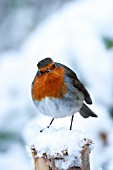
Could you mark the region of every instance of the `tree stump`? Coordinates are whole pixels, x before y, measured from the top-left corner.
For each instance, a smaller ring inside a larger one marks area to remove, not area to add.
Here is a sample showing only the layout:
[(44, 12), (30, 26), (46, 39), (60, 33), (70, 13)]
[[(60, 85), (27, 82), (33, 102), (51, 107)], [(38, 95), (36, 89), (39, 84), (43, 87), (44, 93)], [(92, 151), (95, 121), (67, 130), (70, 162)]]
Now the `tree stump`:
[[(58, 169), (55, 164), (56, 160), (59, 161), (63, 160), (65, 156), (66, 158), (68, 155), (68, 150), (64, 150), (63, 153), (63, 157), (58, 153), (55, 155), (54, 156), (48, 155), (45, 153), (44, 152), (41, 158), (37, 156), (39, 155), (37, 154), (38, 152), (35, 147), (36, 146), (32, 145), (31, 148), (32, 157), (34, 162), (34, 170), (64, 170), (62, 169)], [(90, 170), (90, 165), (89, 156), (90, 150), (90, 146), (92, 143), (91, 139), (90, 141), (89, 139), (83, 147), (82, 146), (81, 155), (81, 167), (71, 167), (68, 169), (66, 170)]]

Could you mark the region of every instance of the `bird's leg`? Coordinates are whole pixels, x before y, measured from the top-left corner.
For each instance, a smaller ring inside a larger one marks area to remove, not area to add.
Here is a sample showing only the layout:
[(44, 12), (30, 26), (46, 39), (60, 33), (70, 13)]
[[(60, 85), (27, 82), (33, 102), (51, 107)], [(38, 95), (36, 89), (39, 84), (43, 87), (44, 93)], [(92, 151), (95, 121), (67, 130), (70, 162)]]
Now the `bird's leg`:
[(72, 130), (72, 126), (74, 115), (72, 115), (71, 121), (70, 130)]
[[(47, 127), (48, 129), (50, 127), (54, 120), (54, 118), (53, 118), (50, 123)], [(43, 129), (41, 130), (39, 131), (42, 132), (43, 132), (44, 129)]]
[(50, 123), (47, 127), (48, 129), (50, 127), (54, 120), (54, 119), (53, 117)]

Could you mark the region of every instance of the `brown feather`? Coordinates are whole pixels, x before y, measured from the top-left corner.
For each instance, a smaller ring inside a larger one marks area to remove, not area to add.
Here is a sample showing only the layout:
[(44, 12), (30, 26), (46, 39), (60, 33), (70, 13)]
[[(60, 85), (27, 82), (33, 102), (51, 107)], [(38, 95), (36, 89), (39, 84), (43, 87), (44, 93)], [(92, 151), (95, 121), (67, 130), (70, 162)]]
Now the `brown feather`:
[(33, 84), (32, 91), (32, 96), (34, 100), (38, 100), (39, 101), (46, 97), (62, 98), (67, 92), (67, 84), (64, 83), (64, 68), (57, 67), (56, 69), (55, 67), (55, 69), (51, 71), (53, 72), (42, 74), (41, 76), (41, 74), (35, 77)]
[(63, 65), (63, 66), (65, 69), (65, 74), (73, 80), (73, 83), (76, 88), (82, 92), (83, 92), (83, 93), (85, 97), (85, 102), (88, 104), (92, 104), (92, 100), (89, 93), (82, 83), (81, 83), (76, 74), (77, 73), (75, 73), (70, 69), (67, 67)]
[(76, 79), (75, 81), (74, 79), (74, 85), (77, 89), (78, 87), (78, 90), (82, 91), (85, 96), (85, 100), (87, 104), (92, 104), (92, 101), (90, 96), (89, 93), (84, 86), (80, 81)]

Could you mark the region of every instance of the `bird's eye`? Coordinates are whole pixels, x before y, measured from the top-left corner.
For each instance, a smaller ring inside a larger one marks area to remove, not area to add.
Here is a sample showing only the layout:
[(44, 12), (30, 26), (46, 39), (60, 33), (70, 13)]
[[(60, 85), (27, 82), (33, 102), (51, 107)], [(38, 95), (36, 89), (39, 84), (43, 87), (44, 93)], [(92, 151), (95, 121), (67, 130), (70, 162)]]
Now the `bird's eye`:
[(46, 70), (46, 72), (50, 72), (51, 71), (48, 67)]
[(57, 67), (55, 66), (57, 65), (53, 64), (53, 68)]
[(43, 74), (43, 71), (39, 70), (39, 73), (42, 74)]

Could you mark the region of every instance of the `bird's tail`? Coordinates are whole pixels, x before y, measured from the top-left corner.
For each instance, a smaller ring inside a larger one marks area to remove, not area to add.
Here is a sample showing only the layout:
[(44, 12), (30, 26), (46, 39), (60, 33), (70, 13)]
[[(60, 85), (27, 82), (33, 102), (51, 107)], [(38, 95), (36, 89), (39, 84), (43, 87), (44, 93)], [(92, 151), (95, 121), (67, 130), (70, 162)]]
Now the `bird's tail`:
[(92, 117), (97, 117), (97, 115), (89, 108), (84, 104), (83, 105), (79, 112), (80, 112), (81, 116), (85, 118), (87, 118), (91, 116)]

